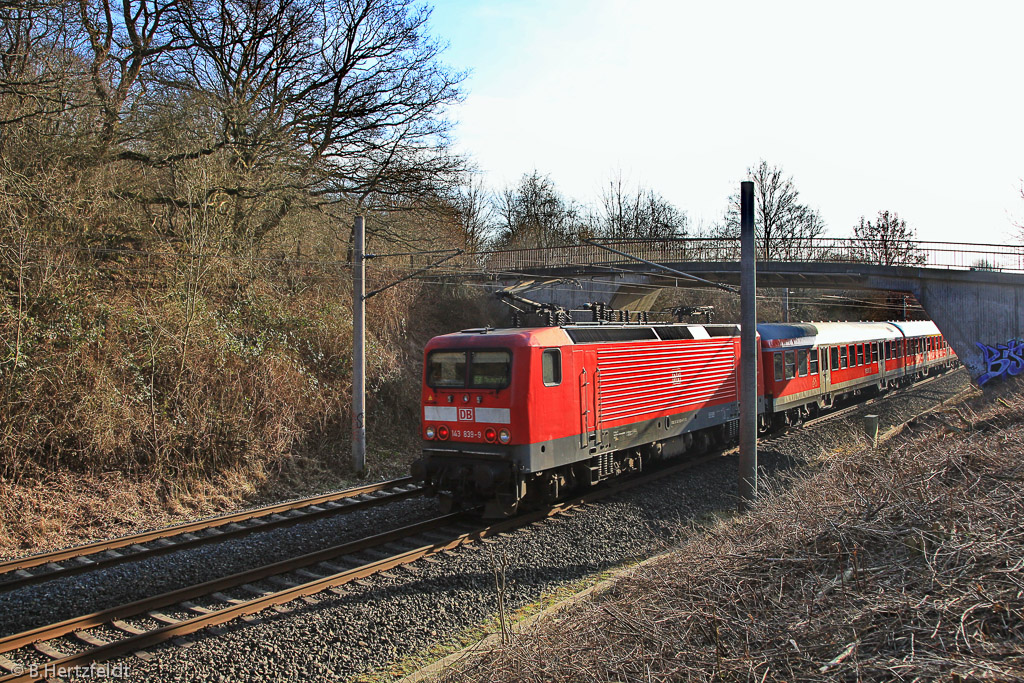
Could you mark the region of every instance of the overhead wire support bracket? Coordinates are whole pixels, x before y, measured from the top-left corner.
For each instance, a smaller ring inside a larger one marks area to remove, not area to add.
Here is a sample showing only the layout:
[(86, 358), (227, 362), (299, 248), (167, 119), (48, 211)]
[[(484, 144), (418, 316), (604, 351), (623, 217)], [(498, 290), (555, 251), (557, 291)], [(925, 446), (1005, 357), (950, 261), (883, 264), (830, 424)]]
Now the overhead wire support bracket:
[(707, 280), (642, 258), (626, 253), (605, 245), (600, 244), (591, 240), (584, 239), (583, 242), (590, 245), (642, 263), (685, 279), (698, 282), (736, 294), (741, 291), (737, 288)]
[[(431, 264), (393, 282), (380, 288), (367, 293), (363, 296), (363, 300), (366, 300), (377, 294), (387, 290), (403, 282), (413, 278), (438, 266), (451, 259), (464, 253), (463, 249), (458, 249), (442, 259)], [(368, 260), (377, 256), (372, 254), (366, 254), (363, 258)], [(440, 253), (438, 252), (425, 252), (428, 253)]]

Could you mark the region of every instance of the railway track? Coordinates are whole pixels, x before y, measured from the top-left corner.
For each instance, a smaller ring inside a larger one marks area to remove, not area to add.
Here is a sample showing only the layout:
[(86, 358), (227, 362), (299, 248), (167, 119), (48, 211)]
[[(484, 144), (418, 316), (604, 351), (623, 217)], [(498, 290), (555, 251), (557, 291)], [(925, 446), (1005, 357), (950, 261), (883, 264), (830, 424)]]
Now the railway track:
[(420, 495), (422, 488), (412, 482), (411, 476), (357, 487), (343, 491), (269, 506), (102, 541), (57, 551), (0, 562), (0, 591), (7, 591), (24, 586), (147, 558), (271, 529), (285, 527), (329, 516), (347, 513)]
[[(352, 542), (170, 592), (0, 638), (0, 683), (57, 677), (62, 672), (127, 655), (217, 625), (253, 615), (271, 608), (285, 613), (291, 609), (288, 604), (298, 600), (316, 601), (311, 596), (330, 590), (338, 591), (345, 584), (414, 562), (423, 558), (523, 527), (694, 467), (734, 452), (735, 448), (714, 452), (644, 474), (637, 475), (536, 512), (490, 524), (460, 513), (445, 515)], [(807, 420), (803, 428), (868, 408), (884, 396)], [(380, 484), (378, 490), (391, 483), (405, 489), (408, 496), (418, 494), (405, 479)], [(248, 514), (274, 515), (266, 508)], [(933, 380), (929, 379), (913, 385), (917, 388)], [(298, 501), (289, 505), (298, 506), (309, 501)], [(357, 489), (335, 495), (352, 494)]]
[(288, 612), (286, 604), (445, 551), (532, 524), (721, 457), (720, 451), (645, 474), (637, 475), (608, 487), (600, 488), (545, 509), (495, 523), (487, 523), (463, 513), (453, 513), (349, 543), (127, 604), (0, 638), (0, 683), (41, 679), (142, 650), (155, 645), (270, 608)]

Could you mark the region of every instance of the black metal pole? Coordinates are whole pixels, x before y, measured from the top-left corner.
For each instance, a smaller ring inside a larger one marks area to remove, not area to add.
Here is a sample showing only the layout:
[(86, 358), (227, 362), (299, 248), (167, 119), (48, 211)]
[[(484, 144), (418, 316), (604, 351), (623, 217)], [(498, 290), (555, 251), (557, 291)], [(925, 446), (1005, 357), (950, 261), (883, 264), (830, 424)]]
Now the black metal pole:
[(740, 443), (738, 485), (740, 511), (747, 509), (757, 496), (757, 360), (758, 352), (756, 334), (756, 270), (754, 216), (754, 182), (746, 181), (741, 183), (741, 293), (740, 424)]
[(353, 241), (353, 352), (352, 405), (352, 466), (355, 473), (361, 477), (365, 471), (366, 435), (365, 422), (365, 260), (364, 256), (365, 242), (364, 217), (360, 215), (355, 217)]

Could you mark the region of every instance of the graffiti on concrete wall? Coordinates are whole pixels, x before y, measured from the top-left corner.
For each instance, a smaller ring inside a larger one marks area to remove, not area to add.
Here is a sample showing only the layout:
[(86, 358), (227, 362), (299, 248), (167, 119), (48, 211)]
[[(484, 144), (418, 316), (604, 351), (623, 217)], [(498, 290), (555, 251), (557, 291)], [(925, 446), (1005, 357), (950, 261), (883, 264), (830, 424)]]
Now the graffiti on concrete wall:
[(981, 349), (986, 366), (986, 372), (978, 378), (979, 385), (983, 385), (990, 380), (1008, 375), (1015, 376), (1024, 371), (1024, 340), (1018, 339), (1012, 339), (1004, 344), (999, 344), (994, 347), (978, 342), (976, 344)]

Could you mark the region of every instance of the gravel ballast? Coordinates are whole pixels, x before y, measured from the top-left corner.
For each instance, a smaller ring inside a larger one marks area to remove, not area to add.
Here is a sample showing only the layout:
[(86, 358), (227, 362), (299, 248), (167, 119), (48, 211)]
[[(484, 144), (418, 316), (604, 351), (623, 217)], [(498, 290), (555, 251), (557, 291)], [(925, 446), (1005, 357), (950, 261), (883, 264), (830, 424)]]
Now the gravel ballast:
[[(700, 528), (692, 523), (735, 507), (737, 458), (732, 454), (652, 485), (640, 487), (535, 526), (438, 556), (436, 562), (423, 562), (296, 603), (287, 614), (268, 609), (250, 622), (237, 621), (221, 630), (194, 634), (186, 647), (171, 645), (154, 648), (148, 662), (134, 656), (122, 660), (131, 680), (231, 681), (260, 680), (338, 681), (372, 671), (386, 671), (397, 662), (436, 643), (451, 642), (497, 613), (494, 565), (506, 561), (507, 606), (510, 611), (532, 603), (562, 586), (662, 551)], [(416, 500), (260, 534), (104, 571), (31, 587), (0, 596), (0, 623), (5, 634), (204, 580), (340, 543), (360, 535), (368, 527), (379, 530), (413, 522), (433, 512), (433, 500)], [(808, 462), (847, 444), (863, 443), (861, 414), (878, 413), (883, 431), (958, 393), (969, 384), (962, 369), (922, 386), (900, 392), (852, 414), (765, 442), (760, 449), (761, 464), (767, 474), (795, 463)]]

